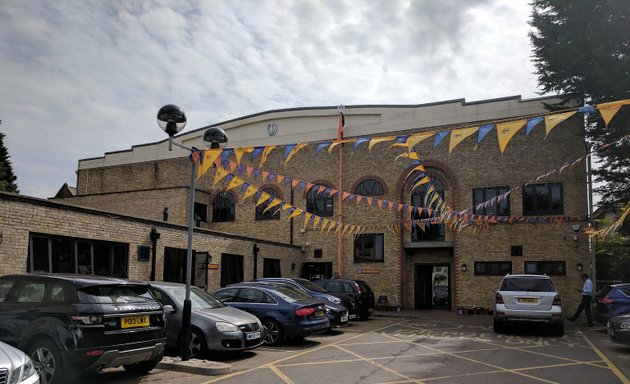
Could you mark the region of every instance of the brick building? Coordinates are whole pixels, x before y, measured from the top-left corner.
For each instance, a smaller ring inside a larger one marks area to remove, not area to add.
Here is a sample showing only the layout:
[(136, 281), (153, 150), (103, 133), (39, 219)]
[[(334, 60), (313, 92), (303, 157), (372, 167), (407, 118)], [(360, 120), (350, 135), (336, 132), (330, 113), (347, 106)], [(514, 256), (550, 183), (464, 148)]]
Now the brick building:
[[(367, 280), (378, 296), (387, 296), (389, 304), (409, 309), (491, 306), (498, 283), (505, 273), (534, 272), (552, 274), (569, 312), (577, 306), (581, 269), (589, 271), (590, 259), (587, 237), (581, 233), (587, 212), (586, 172), (583, 163), (562, 168), (562, 172), (549, 172), (586, 154), (582, 114), (575, 114), (552, 128), (543, 120), (531, 129), (521, 128), (505, 146), (497, 130), (513, 120), (523, 121), (546, 115), (544, 104), (556, 101), (552, 98), (525, 100), (511, 97), (470, 103), (460, 100), (410, 106), (382, 105), (345, 107), (344, 139), (351, 141), (330, 151), (317, 149), (320, 144), (336, 140), (339, 114), (335, 107), (300, 108), (265, 112), (216, 124), (227, 132), (230, 148), (276, 147), (261, 167), (260, 158), (245, 150), (237, 169), (234, 153), (222, 160), (233, 174), (289, 205), (313, 214), (305, 225), (305, 214), (293, 217), (289, 210), (264, 211), (265, 204), (259, 205), (258, 194), (245, 198), (241, 188), (228, 189), (229, 177), (215, 184), (214, 168), (197, 181), (195, 204), (196, 234), (194, 248), (211, 256), (217, 270), (208, 272), (206, 283), (210, 291), (229, 281), (276, 274), (314, 278), (328, 277), (340, 270), (344, 277)], [(186, 227), (190, 165), (189, 152), (176, 148), (169, 153), (167, 139), (79, 161), (75, 195), (54, 201), (141, 218), (146, 243), (149, 226)], [(159, 271), (181, 268), (181, 257), (161, 244), (157, 248), (157, 278), (176, 279)], [(400, 155), (406, 151), (391, 144), (422, 133), (434, 133), (413, 146), (425, 171), (418, 171), (418, 163)], [(451, 151), (448, 136), (440, 133), (482, 126), (493, 128), (482, 140), (478, 131), (463, 140)], [(456, 213), (480, 215), (457, 223), (438, 220), (438, 203)], [(175, 139), (185, 145), (200, 148), (205, 127), (180, 134)], [(339, 247), (337, 230), (324, 229), (316, 217), (356, 226), (344, 231)], [(287, 161), (285, 147), (297, 143), (308, 144)], [(351, 194), (352, 198), (341, 201), (330, 190)], [(109, 238), (116, 239), (115, 228), (102, 228)], [(149, 278), (145, 268), (129, 276)], [(130, 272), (139, 267), (133, 256), (128, 263)], [(220, 246), (222, 236), (239, 240)], [(428, 176), (431, 182), (417, 186), (419, 177)], [(413, 207), (425, 207), (433, 210), (418, 212)], [(488, 219), (495, 214), (505, 219)], [(129, 240), (132, 248), (140, 241)]]

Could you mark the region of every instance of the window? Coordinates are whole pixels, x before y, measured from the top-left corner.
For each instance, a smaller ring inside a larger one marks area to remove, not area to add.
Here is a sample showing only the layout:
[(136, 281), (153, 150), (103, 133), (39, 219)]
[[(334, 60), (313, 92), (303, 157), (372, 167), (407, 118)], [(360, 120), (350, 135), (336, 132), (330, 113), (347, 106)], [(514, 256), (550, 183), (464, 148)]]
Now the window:
[(362, 234), (355, 236), (354, 244), (354, 262), (384, 262), (384, 234)]
[(474, 262), (475, 271), (475, 275), (481, 276), (484, 275), (490, 276), (493, 275), (498, 275), (503, 276), (507, 274), (512, 273), (512, 262), (507, 262), (502, 261), (500, 262)]
[(263, 258), (263, 277), (281, 277), (281, 263), (279, 259)]
[(237, 283), (244, 281), (244, 277), (243, 256), (239, 255), (227, 254), (221, 254), (221, 276), (220, 285), (223, 287), (230, 284)]
[(226, 222), (235, 220), (235, 204), (233, 196), (228, 192), (221, 192), (214, 197), (213, 204), (213, 213), (212, 222)]
[(49, 235), (32, 234), (30, 238), (28, 272), (35, 272), (92, 274), (125, 278), (128, 278), (128, 262), (129, 248), (127, 244), (91, 240)]
[(207, 222), (207, 205), (202, 203), (195, 202), (194, 209), (194, 220), (197, 222)]
[(544, 184), (537, 184), (525, 186), (523, 189), (523, 215), (541, 215), (562, 214), (563, 212), (562, 183), (548, 183)]
[[(509, 191), (509, 186), (501, 186), (499, 187), (495, 187), (473, 188), (473, 214), (480, 215), (489, 215), (510, 216), (509, 195), (501, 199), (500, 203), (495, 197), (503, 195)], [(479, 207), (479, 205), (486, 202), (490, 202), (487, 205)]]
[[(414, 225), (412, 229), (412, 241), (445, 241), (445, 225), (442, 223), (430, 223), (430, 219), (434, 217), (434, 214), (429, 214), (424, 210), (419, 213), (416, 211), (412, 212), (411, 216), (412, 220), (418, 221), (422, 225)], [(431, 198), (431, 196), (427, 197), (427, 189), (430, 184), (424, 184), (412, 190), (411, 199), (411, 205), (418, 207), (425, 207), (430, 201), (425, 202), (425, 198)], [(442, 200), (444, 200), (444, 189), (442, 184), (438, 178), (431, 177), (431, 183)], [(422, 174), (414, 180), (414, 184), (426, 175)]]
[[(279, 220), (280, 216), (280, 204), (270, 209), (265, 212), (265, 209), (269, 206), (268, 202), (265, 202), (256, 207), (255, 220)], [(272, 188), (262, 188), (262, 191), (267, 193), (271, 195), (271, 197), (278, 197), (278, 193), (276, 189)]]
[(383, 185), (378, 181), (373, 179), (369, 179), (361, 182), (357, 187), (354, 193), (358, 195), (367, 196), (380, 196), (384, 195), (384, 190)]
[(532, 274), (539, 274), (561, 276), (566, 276), (566, 261), (528, 261), (524, 263), (525, 273)]
[(325, 196), (325, 192), (317, 193), (318, 187), (319, 186), (315, 186), (308, 191), (306, 205), (306, 211), (315, 215), (325, 217), (329, 217), (333, 216), (334, 212), (333, 198), (329, 195)]

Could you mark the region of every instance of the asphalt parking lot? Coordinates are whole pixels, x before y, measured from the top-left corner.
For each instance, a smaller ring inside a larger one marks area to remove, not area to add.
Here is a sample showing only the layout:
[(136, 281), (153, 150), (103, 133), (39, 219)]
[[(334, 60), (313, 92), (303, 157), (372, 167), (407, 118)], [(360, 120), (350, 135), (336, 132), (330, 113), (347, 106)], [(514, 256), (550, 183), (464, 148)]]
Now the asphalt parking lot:
[(176, 383), (180, 384), (293, 383), (307, 384), (324, 383), (512, 383), (630, 383), (630, 348), (610, 342), (603, 328), (590, 328), (566, 324), (565, 337), (554, 337), (544, 328), (532, 326), (514, 328), (504, 334), (495, 334), (492, 330), (492, 317), (485, 315), (472, 315), (460, 316), (444, 311), (423, 312), (378, 313), (369, 320), (355, 322), (343, 329), (274, 347), (261, 347), (253, 351), (235, 355), (209, 356), (215, 366), (228, 367), (218, 375), (212, 375), (211, 369), (203, 374), (180, 366), (163, 364), (146, 376), (128, 376), (120, 369), (110, 369), (91, 379), (89, 383)]

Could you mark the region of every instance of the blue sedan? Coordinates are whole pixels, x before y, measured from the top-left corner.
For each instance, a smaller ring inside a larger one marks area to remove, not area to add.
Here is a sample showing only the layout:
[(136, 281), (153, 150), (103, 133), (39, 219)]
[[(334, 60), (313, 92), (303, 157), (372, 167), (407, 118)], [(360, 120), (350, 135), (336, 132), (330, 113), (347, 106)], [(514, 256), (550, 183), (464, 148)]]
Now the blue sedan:
[(594, 302), (596, 303), (595, 316), (595, 320), (599, 323), (606, 324), (608, 320), (613, 317), (630, 313), (630, 283), (621, 283), (623, 284), (608, 285), (601, 289), (594, 297)]
[(256, 285), (240, 285), (236, 284), (218, 290), (213, 294), (228, 305), (248, 312), (256, 316), (267, 329), (264, 341), (267, 344), (275, 344), (286, 338), (299, 338), (327, 331), (329, 327), (329, 321), (326, 315), (326, 309), (324, 303), (288, 288), (274, 286)]

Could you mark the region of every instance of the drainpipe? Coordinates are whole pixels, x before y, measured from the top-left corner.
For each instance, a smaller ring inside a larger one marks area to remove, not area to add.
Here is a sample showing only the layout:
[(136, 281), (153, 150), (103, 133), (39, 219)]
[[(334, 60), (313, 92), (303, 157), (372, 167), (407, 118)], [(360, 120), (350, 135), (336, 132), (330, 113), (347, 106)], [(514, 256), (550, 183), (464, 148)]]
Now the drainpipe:
[(154, 226), (151, 230), (150, 234), (150, 238), (152, 242), (152, 251), (151, 264), (150, 281), (155, 281), (156, 259), (157, 241), (160, 237), (160, 234)]

